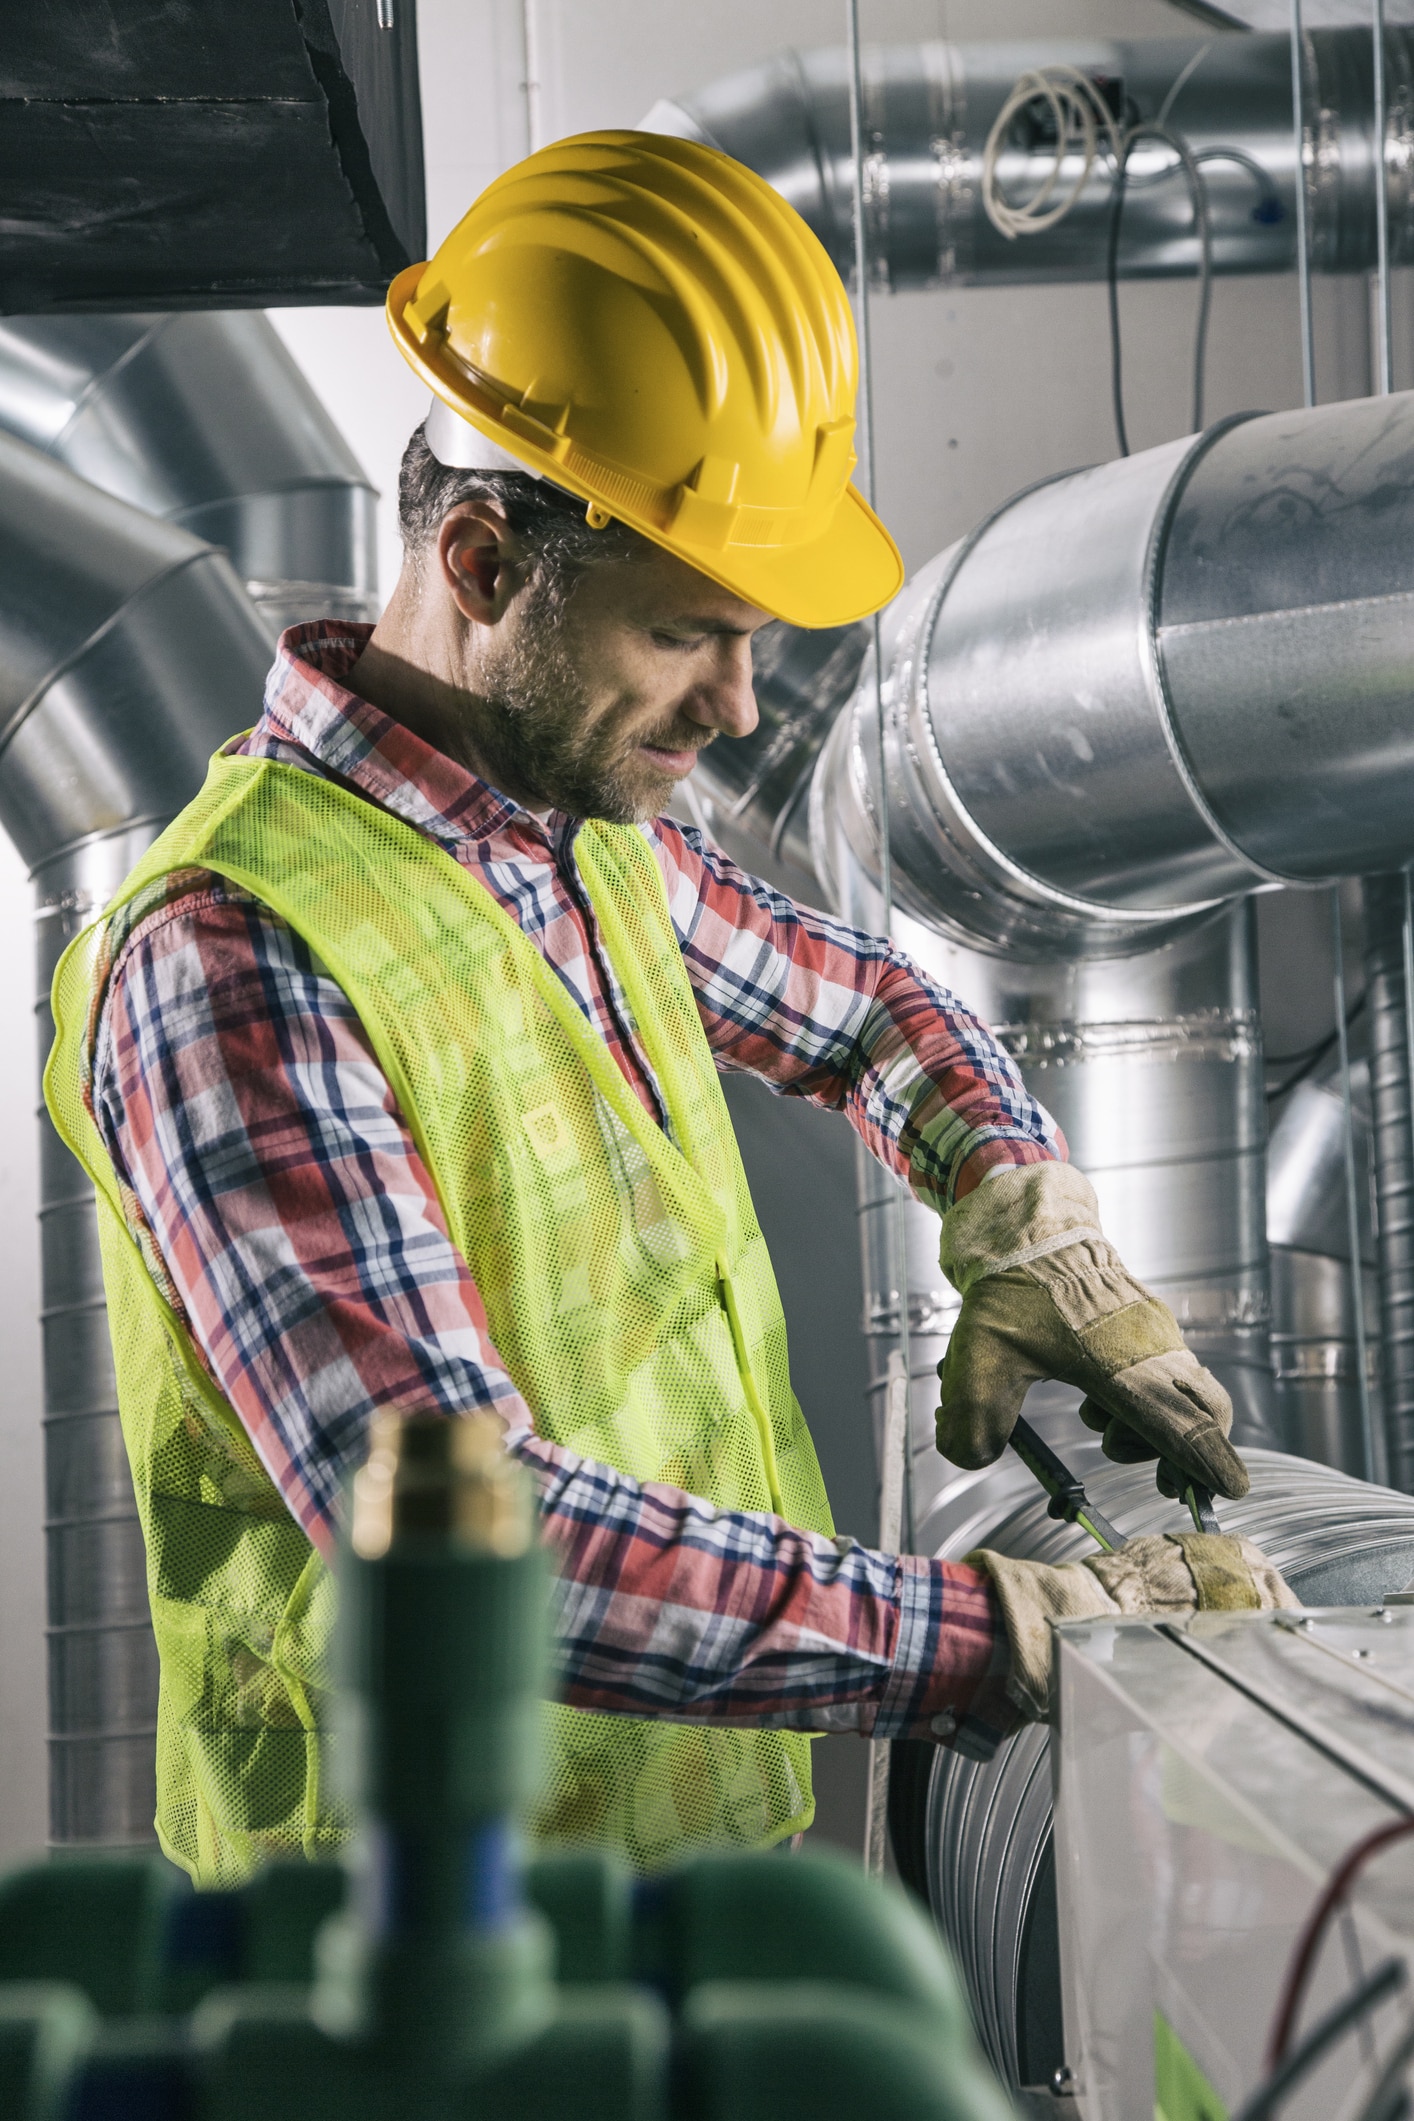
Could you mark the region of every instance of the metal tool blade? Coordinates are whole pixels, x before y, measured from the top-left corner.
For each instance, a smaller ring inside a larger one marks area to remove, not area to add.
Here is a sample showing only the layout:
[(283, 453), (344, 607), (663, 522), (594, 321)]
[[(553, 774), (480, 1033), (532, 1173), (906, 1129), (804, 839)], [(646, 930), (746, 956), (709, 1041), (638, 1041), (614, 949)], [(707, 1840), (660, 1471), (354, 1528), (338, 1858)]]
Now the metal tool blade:
[(1165, 1469), (1178, 1488), (1199, 1532), (1217, 1534), (1222, 1531), (1215, 1513), (1212, 1490), (1186, 1476), (1169, 1462), (1165, 1462)]
[(1104, 1550), (1113, 1551), (1123, 1544), (1124, 1537), (1090, 1501), (1082, 1484), (1039, 1434), (1022, 1418), (1018, 1418), (1011, 1433), (1011, 1446), (1051, 1499), (1048, 1514), (1063, 1521), (1078, 1523)]

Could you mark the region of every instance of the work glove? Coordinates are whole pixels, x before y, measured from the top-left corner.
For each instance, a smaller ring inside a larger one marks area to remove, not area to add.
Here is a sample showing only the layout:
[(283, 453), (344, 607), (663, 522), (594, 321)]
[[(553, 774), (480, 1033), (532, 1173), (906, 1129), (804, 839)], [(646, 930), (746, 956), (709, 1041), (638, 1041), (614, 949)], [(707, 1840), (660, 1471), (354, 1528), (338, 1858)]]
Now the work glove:
[(1300, 1605), (1274, 1564), (1246, 1537), (1193, 1533), (1133, 1538), (1117, 1550), (1056, 1567), (1017, 1559), (986, 1549), (971, 1552), (965, 1559), (991, 1577), (1012, 1651), (1007, 1693), (1029, 1721), (1043, 1720), (1048, 1712), (1054, 1623), (1063, 1620), (1135, 1615), (1185, 1617), (1197, 1610), (1263, 1610)]
[[(1101, 1231), (1095, 1194), (1083, 1174), (1066, 1164), (1049, 1162), (1008, 1169), (987, 1179), (943, 1216), (940, 1258), (943, 1270), (964, 1299), (940, 1372), (937, 1449), (959, 1467), (990, 1465), (1004, 1449), (1031, 1384), (1059, 1378), (1085, 1392), (1080, 1419), (1102, 1433), (1105, 1456), (1125, 1464), (1161, 1456), (1189, 1478), (1232, 1500), (1246, 1495), (1250, 1477), (1227, 1439), (1233, 1412), (1226, 1391), (1187, 1348), (1171, 1310), (1130, 1275)], [(1159, 1488), (1173, 1495), (1177, 1487), (1161, 1471)]]

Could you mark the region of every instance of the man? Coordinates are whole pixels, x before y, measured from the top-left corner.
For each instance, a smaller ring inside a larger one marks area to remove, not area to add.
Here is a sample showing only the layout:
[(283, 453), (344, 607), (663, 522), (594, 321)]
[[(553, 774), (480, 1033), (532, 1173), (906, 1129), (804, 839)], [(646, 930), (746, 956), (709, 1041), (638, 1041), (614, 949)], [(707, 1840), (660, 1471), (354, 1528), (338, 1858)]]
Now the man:
[(1245, 1491), (1225, 1396), (1102, 1239), (1090, 1190), (985, 1028), (894, 949), (782, 898), (660, 813), (704, 744), (754, 727), (749, 644), (767, 618), (836, 625), (878, 608), (902, 580), (896, 548), (849, 483), (856, 364), (847, 298), (823, 251), (774, 192), (711, 149), (649, 136), (605, 133), (549, 148), (493, 184), (430, 264), (403, 275), (388, 296), (395, 340), (437, 394), (402, 466), (403, 575), (376, 630), (322, 622), (284, 636), (257, 728), (214, 760), (207, 784), (60, 968), (49, 1092), (60, 1127), (96, 1178), (119, 1394), (145, 1532), (161, 1673), (158, 1830), (200, 1884), (238, 1880), (265, 1851), (329, 1852), (345, 1831), (326, 1776), (333, 1551), (341, 1490), (376, 1408), (495, 1410), (536, 1481), (555, 1574), (560, 1705), (547, 1713), (542, 1839), (607, 1841), (649, 1869), (704, 1841), (766, 1846), (810, 1823), (808, 1733), (830, 1729), (986, 1744), (1019, 1713), (1043, 1713), (1053, 1615), (1193, 1604), (1203, 1574), (1249, 1604), (1286, 1596), (1279, 1578), (1239, 1542), (1138, 1541), (1095, 1569), (933, 1563), (836, 1542), (809, 1434), (790, 1391), (780, 1307), (716, 1077), (735, 1067), (838, 1110), (942, 1218), (943, 1260), (965, 1299), (944, 1375), (939, 1445), (963, 1465), (998, 1455), (1030, 1381), (1054, 1374), (1083, 1384), (1112, 1456), (1164, 1455), (1230, 1496)]

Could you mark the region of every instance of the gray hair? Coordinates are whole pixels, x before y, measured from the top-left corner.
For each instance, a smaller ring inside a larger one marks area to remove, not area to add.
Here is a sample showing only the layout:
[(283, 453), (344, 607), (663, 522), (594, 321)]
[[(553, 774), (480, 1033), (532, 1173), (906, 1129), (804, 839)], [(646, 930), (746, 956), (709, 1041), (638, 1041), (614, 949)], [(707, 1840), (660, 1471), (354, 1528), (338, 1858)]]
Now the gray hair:
[(579, 579), (597, 563), (645, 557), (655, 549), (648, 539), (614, 519), (599, 531), (588, 525), (585, 502), (547, 480), (523, 472), (464, 468), (444, 465), (431, 451), (422, 424), (412, 434), (402, 460), (399, 477), (399, 527), (407, 560), (419, 574), (444, 519), (459, 504), (472, 499), (493, 502), (504, 514), (513, 533), (525, 544), (536, 588), (552, 609), (561, 606)]

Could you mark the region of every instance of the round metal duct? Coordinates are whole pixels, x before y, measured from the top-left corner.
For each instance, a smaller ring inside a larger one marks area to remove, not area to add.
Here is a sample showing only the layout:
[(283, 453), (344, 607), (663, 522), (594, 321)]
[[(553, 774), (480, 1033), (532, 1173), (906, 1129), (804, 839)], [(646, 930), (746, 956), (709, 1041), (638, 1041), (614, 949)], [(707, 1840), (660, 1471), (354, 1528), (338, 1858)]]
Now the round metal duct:
[[(108, 496), (34, 449), (0, 435), (0, 822), (33, 870), (37, 903), (37, 1016), (42, 1051), (49, 1049), (49, 983), (62, 948), (102, 906), (151, 839), (199, 787), (211, 751), (258, 716), (270, 645), (226, 557), (188, 533)], [(127, 1844), (152, 1840), (157, 1675), (143, 1545), (117, 1409), (91, 1183), (60, 1142), (41, 1105), (41, 1199), (51, 1836), (58, 1843)]]
[(287, 625), (318, 616), (376, 619), (375, 493), (354, 456), (267, 318), (256, 311), (0, 318), (0, 427), (37, 447), (100, 489), (224, 549), (274, 637)]
[[(1414, 774), (1414, 392), (1250, 418), (1024, 491), (916, 576), (886, 613), (883, 635), (888, 787), (896, 897), (908, 912), (962, 941), (1025, 957), (1104, 955), (1151, 947), (1219, 900), (1273, 882), (1313, 883), (1399, 865), (1410, 851)], [(872, 658), (821, 754), (812, 789), (811, 840), (817, 869), (835, 886), (844, 848), (878, 878), (879, 758)]]

